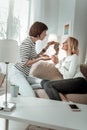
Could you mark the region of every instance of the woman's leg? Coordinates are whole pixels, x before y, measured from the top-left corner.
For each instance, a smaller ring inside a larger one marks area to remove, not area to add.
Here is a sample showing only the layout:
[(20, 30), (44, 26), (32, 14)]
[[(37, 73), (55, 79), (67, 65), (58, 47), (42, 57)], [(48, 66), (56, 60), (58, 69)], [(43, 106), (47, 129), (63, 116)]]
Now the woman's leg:
[(45, 83), (51, 80), (45, 80), (45, 79), (41, 81), (41, 85), (43, 89), (45, 84)]
[[(61, 100), (60, 96), (59, 95), (57, 90), (55, 89), (53, 84), (55, 84), (55, 81), (48, 81), (44, 83), (43, 86), (43, 87), (45, 90), (50, 99), (57, 100)], [(57, 81), (56, 82), (57, 84)]]
[(87, 83), (85, 79), (83, 78), (82, 78), (78, 77), (80, 78), (68, 79), (62, 80), (62, 82), (60, 81), (56, 82), (58, 83), (53, 84), (54, 88), (58, 90), (60, 92), (66, 94), (70, 93), (74, 93), (78, 94), (87, 93), (87, 89), (86, 85)]
[(21, 73), (23, 72), (21, 72), (16, 68), (13, 66), (11, 70), (10, 69), (9, 79), (12, 85), (13, 84), (19, 86), (19, 93), (24, 96), (28, 96), (35, 97), (35, 94), (31, 86), (24, 75)]
[(32, 85), (33, 84), (40, 84), (40, 83), (42, 79), (36, 77), (30, 74), (27, 78), (28, 82)]
[[(52, 87), (50, 82), (52, 82), (49, 80), (42, 80), (41, 83), (42, 88), (44, 88), (50, 99), (57, 100), (61, 100), (60, 96), (58, 96), (58, 92)], [(53, 82), (55, 82), (55, 81), (51, 81)]]
[(59, 93), (60, 92), (65, 94), (72, 93), (87, 93), (87, 88), (86, 84), (87, 84), (86, 80), (83, 78), (77, 78), (73, 79), (67, 79), (63, 80), (49, 81), (44, 84), (44, 88), (48, 95), (51, 99), (60, 100), (58, 92)]

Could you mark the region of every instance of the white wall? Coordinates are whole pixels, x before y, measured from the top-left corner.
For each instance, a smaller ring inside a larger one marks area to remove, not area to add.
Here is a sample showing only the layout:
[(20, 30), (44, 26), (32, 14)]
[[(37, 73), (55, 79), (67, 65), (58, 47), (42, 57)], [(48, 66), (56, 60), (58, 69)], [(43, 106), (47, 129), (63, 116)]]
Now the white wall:
[[(63, 34), (63, 28), (65, 24), (69, 23), (70, 25), (70, 35), (75, 37), (79, 40), (80, 58), (80, 62), (84, 62), (87, 54), (87, 45), (86, 41), (87, 31), (87, 24), (86, 26), (87, 20), (87, 0), (31, 0), (32, 5), (31, 8), (31, 14), (32, 14), (30, 18), (30, 23), (33, 23), (35, 21), (40, 21), (45, 22), (48, 26), (49, 30), (48, 33), (56, 33), (58, 36), (62, 36)], [(45, 46), (46, 44), (46, 40), (42, 42), (45, 44), (37, 44), (39, 45), (38, 48), (39, 49)]]
[(58, 14), (59, 16), (58, 12), (59, 4), (59, 0), (31, 0), (31, 9), (30, 24), (31, 24), (36, 21), (41, 21), (46, 23), (49, 29), (49, 32), (53, 32), (57, 33), (58, 29)]
[(87, 0), (79, 1), (81, 0), (76, 0), (75, 14), (74, 23), (73, 30), (74, 28), (73, 35), (79, 39), (79, 43), (80, 55), (80, 61), (83, 62), (85, 61), (86, 56), (87, 52), (86, 54), (87, 48), (87, 39), (86, 41), (87, 37)]
[[(30, 11), (31, 11), (30, 21), (30, 25), (34, 22), (36, 21), (40, 21), (45, 23), (48, 27), (48, 35), (49, 33), (53, 33), (57, 34), (58, 30), (58, 19), (59, 11), (58, 13), (59, 4), (59, 0), (31, 0), (31, 7)], [(36, 47), (39, 51), (40, 50), (46, 45), (47, 37), (45, 40), (40, 43), (40, 40)]]
[(49, 32), (52, 33), (50, 32), (55, 33), (57, 34), (58, 28), (58, 23), (59, 9), (59, 0), (45, 0), (45, 16), (44, 14), (45, 21), (47, 24), (49, 28)]
[(74, 17), (75, 4), (75, 0), (59, 0), (59, 15), (58, 28), (58, 35), (63, 35), (63, 28), (65, 24), (69, 23), (71, 26), (71, 30), (70, 34), (72, 35), (73, 31)]
[(84, 1), (78, 0), (70, 0), (64, 1), (66, 0), (60, 0), (59, 3), (59, 15), (58, 30), (58, 35), (62, 35), (63, 33), (63, 28), (64, 24), (68, 23), (69, 22), (71, 24), (70, 35), (76, 37), (79, 41), (80, 59), (80, 61), (81, 63), (85, 61), (86, 54), (87, 42), (86, 44), (87, 30), (87, 0), (82, 0)]

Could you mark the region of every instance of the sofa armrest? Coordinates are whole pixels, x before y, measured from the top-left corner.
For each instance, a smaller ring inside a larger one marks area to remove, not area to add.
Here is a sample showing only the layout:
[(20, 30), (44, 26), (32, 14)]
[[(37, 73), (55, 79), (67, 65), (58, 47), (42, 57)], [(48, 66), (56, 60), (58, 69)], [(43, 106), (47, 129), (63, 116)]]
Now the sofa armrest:
[(34, 91), (36, 95), (36, 97), (40, 98), (44, 98), (49, 99), (49, 98), (44, 89), (34, 89)]
[(66, 100), (67, 101), (71, 101), (77, 103), (83, 104), (87, 104), (87, 94), (60, 94), (62, 95), (61, 98), (64, 102), (64, 96)]
[(85, 77), (87, 80), (87, 64), (80, 64), (80, 69), (82, 73)]

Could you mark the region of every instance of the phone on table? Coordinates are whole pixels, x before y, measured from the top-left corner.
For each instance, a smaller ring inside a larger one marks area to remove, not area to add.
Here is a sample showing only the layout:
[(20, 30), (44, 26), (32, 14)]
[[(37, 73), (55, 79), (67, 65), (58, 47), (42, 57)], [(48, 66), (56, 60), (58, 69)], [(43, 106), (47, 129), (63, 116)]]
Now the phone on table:
[(69, 104), (69, 108), (70, 107), (72, 111), (81, 111), (79, 107), (75, 104)]

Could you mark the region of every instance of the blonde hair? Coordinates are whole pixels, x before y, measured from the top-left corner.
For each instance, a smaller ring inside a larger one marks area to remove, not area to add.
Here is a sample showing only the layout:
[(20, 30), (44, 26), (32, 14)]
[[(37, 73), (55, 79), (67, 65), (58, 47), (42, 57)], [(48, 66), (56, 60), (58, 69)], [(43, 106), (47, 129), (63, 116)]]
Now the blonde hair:
[(78, 55), (79, 54), (79, 50), (78, 47), (79, 43), (77, 39), (73, 37), (69, 37), (68, 39), (70, 44), (71, 54), (77, 54)]

